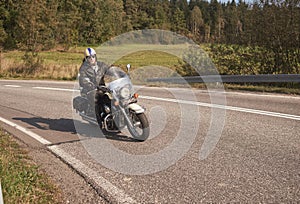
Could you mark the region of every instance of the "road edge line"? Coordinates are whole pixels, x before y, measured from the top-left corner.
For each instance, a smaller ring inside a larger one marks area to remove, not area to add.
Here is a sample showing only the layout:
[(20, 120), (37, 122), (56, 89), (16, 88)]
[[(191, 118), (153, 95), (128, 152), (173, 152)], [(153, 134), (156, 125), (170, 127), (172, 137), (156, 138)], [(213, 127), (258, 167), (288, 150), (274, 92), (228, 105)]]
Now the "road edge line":
[(3, 196), (2, 192), (1, 181), (0, 183), (0, 204), (4, 204)]
[[(75, 171), (89, 184), (96, 190), (99, 195), (105, 198), (109, 202), (113, 200), (119, 203), (138, 203), (126, 194), (123, 190), (119, 189), (102, 176), (97, 175), (97, 172), (86, 166), (81, 162), (67, 153), (56, 145), (51, 145), (51, 142), (45, 139), (33, 132), (4, 118), (0, 117), (0, 121), (18, 130), (32, 138), (36, 140), (47, 147), (48, 151), (55, 155), (57, 157)], [(0, 202), (0, 204), (4, 204), (2, 203)], [(1, 195), (0, 200), (1, 201)], [(2, 196), (1, 192), (0, 193)]]
[(113, 200), (118, 203), (137, 203), (134, 199), (129, 196), (122, 190), (118, 188), (106, 179), (103, 177), (96, 174), (98, 173), (85, 165), (80, 161), (77, 159), (73, 157), (63, 150), (54, 144), (53, 146), (48, 146), (48, 149), (50, 149), (52, 153), (58, 157), (73, 169), (79, 174), (90, 184), (91, 184), (96, 191), (107, 200), (109, 201)]
[(8, 120), (1, 117), (0, 116), (0, 121), (20, 131), (24, 133), (44, 145), (49, 145), (52, 143), (47, 140), (29, 130), (27, 130), (27, 129)]

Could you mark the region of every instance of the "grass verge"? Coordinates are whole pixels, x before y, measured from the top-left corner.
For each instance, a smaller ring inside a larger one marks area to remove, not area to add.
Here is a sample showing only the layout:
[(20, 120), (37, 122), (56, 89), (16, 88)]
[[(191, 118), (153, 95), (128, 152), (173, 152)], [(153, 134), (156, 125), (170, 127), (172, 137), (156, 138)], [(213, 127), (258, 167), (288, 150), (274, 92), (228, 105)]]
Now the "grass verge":
[(46, 175), (40, 172), (38, 168), (29, 157), (26, 151), (19, 146), (11, 137), (11, 136), (0, 127), (0, 179), (1, 183), (4, 202), (5, 204), (26, 203), (59, 203), (60, 194), (58, 189), (53, 185)]
[[(184, 62), (174, 55), (170, 54), (182, 49), (185, 49), (184, 45), (157, 46), (153, 45), (128, 45), (121, 47), (114, 47), (112, 46), (96, 48), (99, 60), (112, 63), (124, 69), (129, 62), (132, 66), (132, 78), (134, 83), (149, 85), (145, 82), (147, 78), (160, 77), (168, 77), (177, 76), (178, 74), (183, 76), (188, 75), (190, 70), (186, 70), (183, 66)], [(82, 62), (84, 47), (74, 47), (67, 51), (55, 50), (39, 52), (39, 56), (41, 57), (41, 65), (34, 69), (30, 69), (24, 65), (22, 58), (25, 52), (17, 51), (2, 52), (0, 56), (0, 78), (9, 79), (37, 79), (60, 80), (75, 80), (78, 74), (79, 68)], [(291, 94), (300, 94), (299, 88), (299, 84), (280, 86), (275, 83), (272, 85), (259, 85), (255, 84), (251, 85), (228, 84), (224, 84), (225, 88), (229, 90), (241, 90), (261, 92), (267, 92)], [(213, 56), (209, 45), (203, 45), (202, 48)], [(193, 84), (192, 87), (200, 87), (196, 84)]]
[(300, 95), (300, 89), (296, 88), (274, 87), (270, 86), (256, 85), (246, 85), (228, 84), (224, 84), (225, 89), (230, 90), (239, 90), (243, 91), (260, 92), (272, 93), (285, 94), (296, 95)]

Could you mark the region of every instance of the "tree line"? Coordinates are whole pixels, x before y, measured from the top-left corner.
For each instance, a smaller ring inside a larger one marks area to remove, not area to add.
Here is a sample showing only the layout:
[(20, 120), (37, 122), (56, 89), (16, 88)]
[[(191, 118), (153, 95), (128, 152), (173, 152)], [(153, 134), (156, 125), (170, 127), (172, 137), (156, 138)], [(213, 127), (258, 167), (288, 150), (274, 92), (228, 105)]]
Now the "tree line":
[(34, 58), (38, 51), (50, 49), (59, 45), (63, 45), (65, 49), (75, 45), (100, 44), (118, 35), (132, 30), (151, 29), (158, 29), (169, 30), (184, 35), (198, 43), (226, 44), (231, 45), (258, 47), (263, 50), (264, 60), (271, 64), (270, 73), (299, 73), (300, 60), (300, 0), (258, 0), (250, 3), (232, 0), (222, 4), (216, 0), (207, 1), (201, 0), (96, 0), (0, 0), (0, 46), (4, 49), (22, 49), (28, 52), (28, 58)]

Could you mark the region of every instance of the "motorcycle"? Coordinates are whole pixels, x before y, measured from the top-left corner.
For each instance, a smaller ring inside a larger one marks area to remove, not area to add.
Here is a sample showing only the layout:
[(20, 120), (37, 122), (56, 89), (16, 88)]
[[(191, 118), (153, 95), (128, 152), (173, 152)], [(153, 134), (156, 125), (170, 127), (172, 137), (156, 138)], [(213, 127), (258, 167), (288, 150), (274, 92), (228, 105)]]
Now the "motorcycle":
[[(73, 101), (73, 107), (83, 120), (87, 121), (92, 124), (100, 125), (100, 127), (108, 132), (119, 132), (126, 127), (134, 139), (141, 141), (145, 141), (149, 136), (150, 129), (149, 128), (149, 123), (145, 114), (145, 109), (139, 105), (137, 103), (138, 94), (134, 92), (133, 86), (131, 82), (130, 78), (122, 69), (112, 66), (107, 72), (104, 77), (104, 80), (107, 86), (101, 86), (94, 90), (94, 92), (101, 90), (106, 95), (106, 99), (103, 105), (102, 110), (99, 114), (102, 120), (98, 124), (95, 114), (95, 110), (94, 106), (90, 103), (86, 95), (85, 96), (81, 95), (74, 98)], [(127, 65), (128, 73), (131, 65)]]

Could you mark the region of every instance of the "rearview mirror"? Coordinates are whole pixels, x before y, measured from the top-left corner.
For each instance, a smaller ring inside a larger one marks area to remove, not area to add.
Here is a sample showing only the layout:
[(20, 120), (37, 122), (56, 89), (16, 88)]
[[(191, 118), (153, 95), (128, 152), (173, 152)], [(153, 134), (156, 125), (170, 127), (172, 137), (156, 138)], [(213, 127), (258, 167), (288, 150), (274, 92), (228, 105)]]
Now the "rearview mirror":
[(129, 64), (127, 64), (127, 73), (129, 77), (130, 78), (131, 78), (130, 75), (130, 71), (131, 65)]
[(129, 73), (131, 66), (130, 64), (127, 64), (127, 69), (128, 73)]

